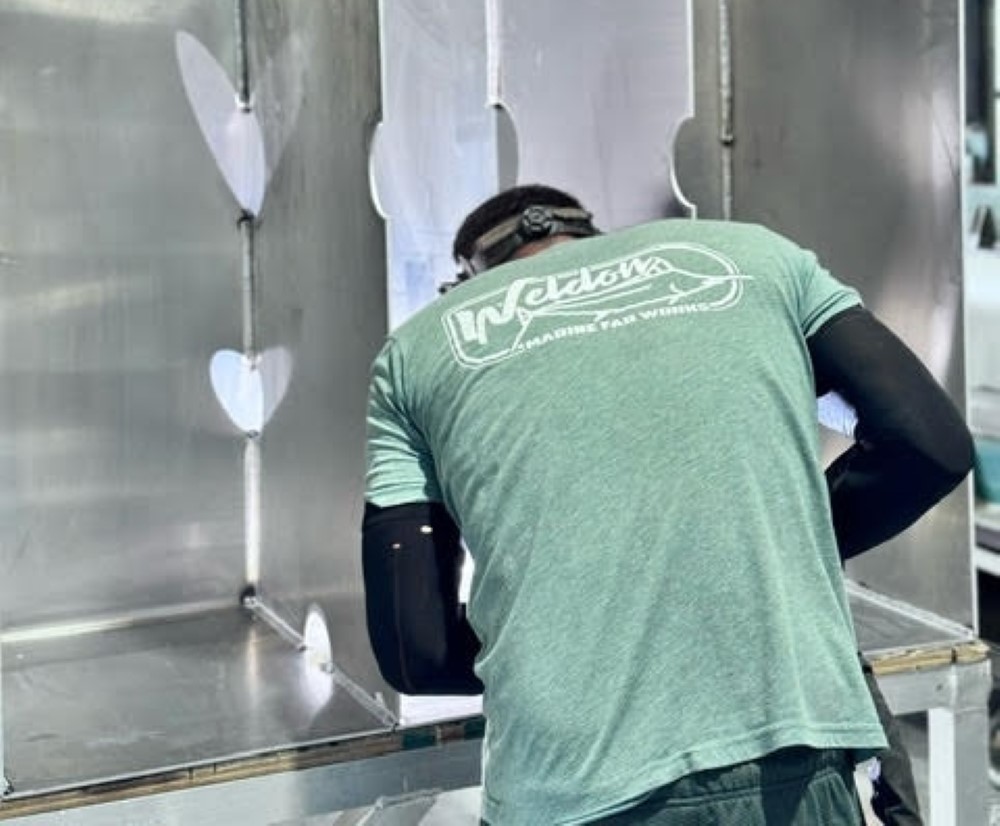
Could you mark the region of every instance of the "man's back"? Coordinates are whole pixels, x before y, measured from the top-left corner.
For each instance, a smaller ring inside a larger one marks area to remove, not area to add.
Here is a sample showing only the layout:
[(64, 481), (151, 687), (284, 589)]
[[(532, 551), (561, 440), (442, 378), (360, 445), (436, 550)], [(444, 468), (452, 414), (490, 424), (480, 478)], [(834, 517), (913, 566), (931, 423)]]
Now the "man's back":
[(794, 743), (826, 748), (877, 748), (884, 743), (858, 668), (818, 453), (813, 382), (805, 337), (859, 298), (820, 270), (811, 256), (765, 229), (735, 224), (671, 221), (553, 247), (543, 255), (486, 272), (431, 306), (394, 334), (374, 368), (369, 500), (381, 506), (424, 500), (443, 501), (458, 523), (477, 564), (468, 615), (483, 645), (476, 670), (487, 687), (486, 818), (492, 822), (569, 822), (616, 809), (647, 790), (697, 770), (741, 762)]

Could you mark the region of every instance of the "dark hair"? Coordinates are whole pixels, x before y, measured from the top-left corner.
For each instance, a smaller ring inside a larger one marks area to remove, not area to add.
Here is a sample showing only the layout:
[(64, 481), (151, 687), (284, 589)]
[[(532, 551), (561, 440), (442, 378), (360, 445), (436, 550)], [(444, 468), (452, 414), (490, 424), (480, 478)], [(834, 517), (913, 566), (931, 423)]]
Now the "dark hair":
[(468, 214), (456, 233), (452, 250), (454, 260), (458, 261), (462, 258), (472, 258), (476, 241), (499, 224), (509, 219), (522, 214), (527, 207), (536, 206), (565, 207), (582, 208), (582, 204), (573, 196), (561, 190), (538, 184), (532, 184), (514, 187), (503, 191), (485, 201)]

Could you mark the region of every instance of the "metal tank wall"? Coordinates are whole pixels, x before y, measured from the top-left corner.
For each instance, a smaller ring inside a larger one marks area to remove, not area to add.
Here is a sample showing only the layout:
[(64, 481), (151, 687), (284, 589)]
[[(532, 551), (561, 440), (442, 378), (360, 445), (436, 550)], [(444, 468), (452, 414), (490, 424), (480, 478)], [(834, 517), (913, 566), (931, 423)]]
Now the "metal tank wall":
[(367, 170), (369, 144), (380, 112), (378, 22), (375, 4), (358, 0), (320, 3), (254, 0), (247, 7), (250, 84), (275, 74), (275, 140), (286, 140), (270, 181), (255, 236), (257, 350), (263, 359), (274, 358), (276, 395), (264, 406), (271, 414), (259, 438), (260, 500), (250, 513), (259, 513), (260, 600), (293, 629), (301, 633), (309, 607), (315, 605), (327, 621), (333, 662), (370, 692), (384, 689), (368, 645), (361, 580), (360, 529), (363, 501), (365, 413), (369, 366), (383, 341), (386, 329), (385, 228), (369, 197)]
[[(0, 8), (0, 54), (5, 65), (0, 100), (0, 264), (4, 343), (0, 361), (6, 388), (0, 408), (5, 472), (0, 478), (4, 564), (0, 593), (5, 628), (237, 602), (244, 584), (258, 585), (300, 623), (305, 599), (332, 599), (350, 582), (354, 603), (360, 596), (357, 550), (367, 369), (384, 333), (384, 226), (367, 198), (366, 153), (379, 108), (377, 15), (363, 3), (131, 3), (86, 0), (70, 5), (18, 0)], [(227, 146), (208, 135), (213, 112), (212, 83), (240, 92), (241, 75), (256, 108), (260, 136), (242, 134), (236, 118)], [(263, 378), (264, 413), (251, 411), (226, 380), (245, 393), (252, 370)], [(256, 455), (244, 456), (247, 433), (257, 445)]]
[[(381, 103), (377, 7), (366, 0), (73, 0), (11, 0), (0, 4), (0, 235), (0, 518), (0, 622), (4, 651), (0, 765), (20, 793), (219, 759), (320, 739), (386, 729), (394, 718), (373, 696), (385, 690), (367, 642), (358, 551), (368, 370), (386, 330), (385, 226), (369, 199), (368, 154)], [(299, 653), (309, 609), (326, 620), (322, 671), (306, 673)]]
[[(912, 3), (860, 0), (833, 4), (812, 0), (791, 4), (778, 0), (742, 0), (738, 2), (696, 5), (697, 117), (681, 135), (678, 162), (681, 185), (706, 217), (724, 215), (728, 203), (732, 218), (766, 224), (814, 250), (835, 275), (858, 288), (867, 306), (916, 351), (963, 410), (965, 393), (963, 338), (961, 195), (962, 123), (960, 4), (954, 0), (920, 0)], [(975, 625), (970, 536), (970, 491), (966, 483), (902, 536), (848, 566), (849, 576), (875, 590), (970, 627)], [(830, 442), (827, 455), (843, 446)]]
[(0, 5), (0, 369), (4, 390), (0, 397), (0, 543), (3, 565), (0, 605), (5, 630), (234, 600), (243, 578), (242, 488), (236, 432), (213, 396), (208, 367), (213, 352), (239, 341), (240, 262), (234, 244), (236, 211), (193, 122), (174, 57), (175, 31), (191, 31), (232, 70), (233, 34), (229, 4), (85, 1), (64, 4), (16, 0)]

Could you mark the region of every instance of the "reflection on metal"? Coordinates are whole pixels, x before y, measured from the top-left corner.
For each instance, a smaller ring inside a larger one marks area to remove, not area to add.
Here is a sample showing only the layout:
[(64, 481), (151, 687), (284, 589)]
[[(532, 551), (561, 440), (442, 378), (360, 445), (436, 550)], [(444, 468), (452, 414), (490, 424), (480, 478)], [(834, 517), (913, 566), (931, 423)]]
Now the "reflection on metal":
[(5, 631), (0, 635), (0, 641), (4, 645), (44, 642), (94, 634), (98, 634), (164, 622), (166, 623), (200, 617), (233, 606), (232, 598), (212, 602), (195, 603), (136, 610), (125, 614), (87, 617), (74, 621), (48, 625), (36, 625)]
[(4, 10), (14, 13), (27, 13), (75, 22), (86, 22), (104, 25), (109, 24), (119, 27), (130, 26), (140, 27), (162, 22), (162, 0), (130, 0), (126, 3), (110, 2), (80, 2), (76, 0), (4, 0)]
[(517, 136), (518, 180), (525, 183), (540, 181), (568, 189), (594, 209), (597, 225), (610, 229), (683, 212), (683, 199), (673, 192), (672, 147), (679, 124), (693, 115), (694, 100), (691, 37), (691, 3), (687, 0), (632, 0), (625, 15), (618, 5), (597, 0), (555, 0), (541, 4), (533, 0), (499, 0), (497, 101), (511, 116)]
[(436, 297), (438, 285), (452, 279), (455, 266), (450, 254), (452, 236), (466, 213), (498, 189), (496, 117), (487, 106), (487, 59), (485, 10), (482, 2), (451, 2), (447, 0), (384, 0), (379, 4), (382, 52), (382, 119), (373, 142), (370, 162), (372, 197), (387, 222), (390, 326), (395, 326)]
[[(333, 661), (333, 647), (330, 642), (330, 629), (326, 622), (326, 617), (319, 605), (310, 605), (306, 610), (306, 621), (302, 628), (303, 680), (305, 692), (317, 702), (324, 702), (338, 687), (332, 675), (342, 676)], [(369, 697), (365, 696), (366, 703)]]
[(211, 53), (196, 37), (185, 31), (177, 32), (175, 46), (177, 60), (187, 96), (205, 141), (222, 175), (240, 206), (252, 216), (259, 215), (269, 180), (280, 160), (284, 147), (296, 126), (303, 95), (303, 72), (308, 57), (298, 36), (291, 36), (278, 53), (264, 65), (255, 88), (251, 89), (247, 54), (244, 0), (239, 0), (237, 16), (237, 66), (238, 88), (233, 85), (225, 70)]
[[(834, 4), (811, 0), (790, 5), (780, 0), (741, 0), (730, 7), (733, 78), (733, 218), (769, 225), (815, 251), (836, 276), (858, 287), (867, 305), (913, 347), (961, 407), (964, 395), (961, 275), (961, 108), (958, 4), (951, 0), (926, 0), (902, 4), (874, 4), (860, 0)], [(968, 626), (974, 624), (969, 539), (969, 490), (963, 486), (901, 537), (849, 566), (849, 574), (881, 591)], [(719, 48), (718, 20), (713, 26), (698, 26), (699, 67)], [(698, 116), (717, 107), (718, 92), (699, 87)], [(716, 216), (722, 211), (718, 203), (704, 212)]]
[(303, 644), (310, 664), (322, 670), (329, 670), (333, 664), (330, 631), (321, 608), (314, 604), (307, 609), (302, 635)]

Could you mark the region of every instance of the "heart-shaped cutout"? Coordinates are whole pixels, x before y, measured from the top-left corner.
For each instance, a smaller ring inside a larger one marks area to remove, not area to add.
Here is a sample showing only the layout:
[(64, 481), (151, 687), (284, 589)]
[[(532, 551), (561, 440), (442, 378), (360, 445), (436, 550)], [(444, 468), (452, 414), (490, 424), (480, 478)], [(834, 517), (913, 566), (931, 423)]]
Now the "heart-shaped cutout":
[(182, 31), (177, 33), (175, 42), (176, 54), (185, 91), (203, 136), (224, 179), (241, 207), (255, 216), (260, 213), (268, 178), (263, 135), (256, 113), (240, 106), (236, 90), (214, 56), (192, 35)]
[(234, 350), (220, 350), (213, 355), (210, 361), (209, 370), (211, 383), (218, 401), (230, 419), (240, 430), (250, 435), (260, 434), (284, 398), (290, 382), (293, 360), (290, 352), (283, 346), (261, 352), (254, 360)]

